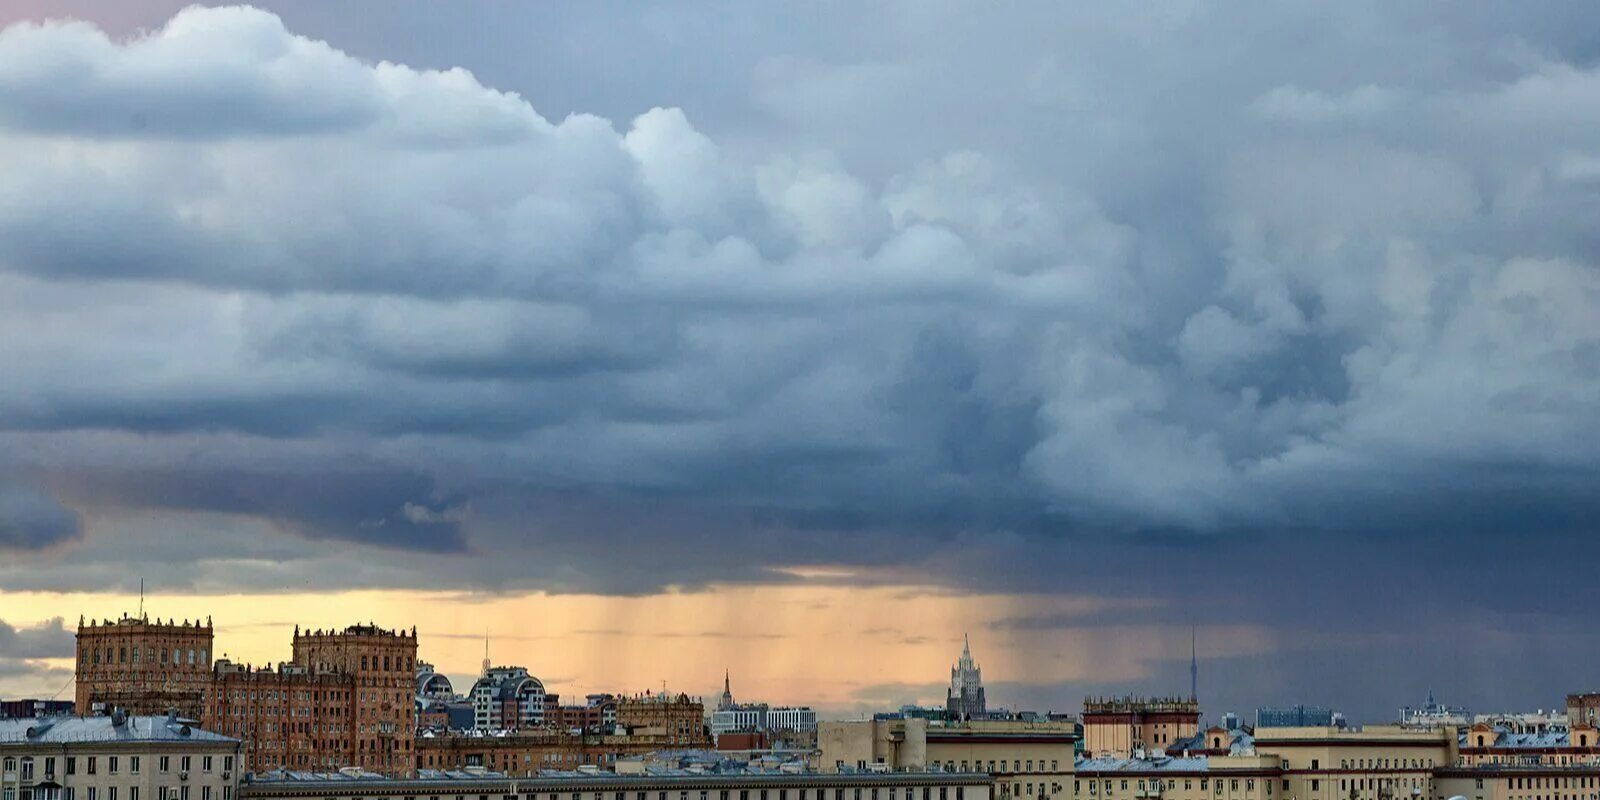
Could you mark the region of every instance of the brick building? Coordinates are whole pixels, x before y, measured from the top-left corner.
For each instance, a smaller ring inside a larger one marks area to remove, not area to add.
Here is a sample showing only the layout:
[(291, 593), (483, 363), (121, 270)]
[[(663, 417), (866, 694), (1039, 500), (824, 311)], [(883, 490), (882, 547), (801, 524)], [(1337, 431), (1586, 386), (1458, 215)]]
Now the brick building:
[(619, 698), (617, 702), (616, 719), (618, 724), (640, 733), (656, 733), (665, 737), (666, 742), (675, 747), (708, 747), (711, 742), (704, 723), (704, 705), (700, 700), (686, 695), (652, 694), (647, 692), (641, 695)]
[(259, 772), (281, 767), (293, 769), (337, 769), (354, 763), (350, 736), (352, 697), (355, 690), (351, 676), (336, 673), (314, 672), (300, 664), (282, 663), (276, 669), (251, 667), (220, 659), (215, 665), (211, 690), (208, 694), (204, 718), (209, 729), (243, 741), (241, 754), (246, 772)]
[(116, 707), (135, 715), (162, 715), (175, 708), (182, 717), (199, 720), (211, 678), (211, 655), (213, 651), (213, 629), (210, 621), (164, 621), (125, 615), (117, 620), (79, 622), (76, 640), (76, 712), (82, 716)]
[(352, 625), (341, 631), (295, 631), (293, 642), (293, 662), (315, 674), (336, 673), (349, 679), (347, 704), (339, 708), (344, 724), (339, 733), (324, 735), (329, 747), (347, 749), (347, 764), (387, 775), (409, 774), (414, 765), (414, 732), (416, 726), (414, 700), (417, 641), (415, 632), (387, 630), (371, 625)]
[(585, 766), (612, 768), (619, 759), (677, 746), (668, 737), (656, 733), (625, 735), (575, 734), (567, 731), (542, 730), (490, 736), (465, 733), (458, 734), (423, 732), (416, 740), (416, 768), (420, 770), (454, 770), (480, 767), (510, 775), (536, 775), (540, 769), (575, 769)]

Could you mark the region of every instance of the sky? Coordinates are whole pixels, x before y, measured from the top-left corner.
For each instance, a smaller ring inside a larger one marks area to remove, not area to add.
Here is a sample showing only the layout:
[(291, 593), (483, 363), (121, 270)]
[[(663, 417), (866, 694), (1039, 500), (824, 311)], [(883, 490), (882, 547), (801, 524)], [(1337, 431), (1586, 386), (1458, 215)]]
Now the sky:
[(1380, 722), (1427, 696), (1485, 711), (1555, 707), (1568, 691), (1598, 689), (1600, 447), (1600, 7), (1582, 3), (1132, 4), (882, 2), (296, 3), (210, 8), (147, 0), (100, 4), (23, 0), (0, 8), (0, 695), (70, 694), (72, 630), (78, 619), (146, 610), (157, 617), (214, 618), (218, 653), (257, 664), (287, 659), (294, 625), (418, 627), (421, 655), (465, 685), (484, 658), (527, 666), (557, 692), (718, 691), (726, 669), (740, 699), (812, 704), (833, 717), (939, 700), (966, 634), (997, 706), (1076, 711), (1086, 694), (1186, 692), (1193, 631), (1205, 714), (1308, 702)]

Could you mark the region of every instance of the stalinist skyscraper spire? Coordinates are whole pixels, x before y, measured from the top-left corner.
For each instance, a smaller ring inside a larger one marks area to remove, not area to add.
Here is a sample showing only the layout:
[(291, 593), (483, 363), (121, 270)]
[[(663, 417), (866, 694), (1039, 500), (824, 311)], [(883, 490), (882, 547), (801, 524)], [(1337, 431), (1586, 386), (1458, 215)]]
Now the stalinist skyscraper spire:
[(951, 671), (951, 684), (947, 700), (947, 715), (952, 719), (966, 719), (983, 715), (986, 711), (985, 693), (981, 680), (981, 669), (973, 661), (970, 650), (970, 643), (964, 633), (964, 645), (962, 654), (957, 664)]

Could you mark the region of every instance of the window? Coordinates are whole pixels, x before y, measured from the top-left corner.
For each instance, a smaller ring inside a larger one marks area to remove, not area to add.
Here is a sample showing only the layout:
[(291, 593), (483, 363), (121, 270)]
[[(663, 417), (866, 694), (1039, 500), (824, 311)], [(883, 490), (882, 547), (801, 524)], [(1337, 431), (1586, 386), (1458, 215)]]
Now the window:
[(209, 755), (202, 757), (202, 771), (208, 773), (212, 772), (213, 764), (213, 757)]
[[(96, 774), (97, 770), (97, 757), (93, 756), (88, 756), (86, 759), (86, 773), (90, 775)], [(92, 796), (89, 800), (95, 800)]]
[(170, 771), (170, 756), (160, 756), (158, 759), (158, 772), (165, 774)]
[(34, 775), (34, 761), (32, 757), (24, 757), (21, 761), (21, 768), (22, 772), (21, 777), (22, 781), (29, 781), (33, 779)]
[(118, 774), (119, 770), (119, 757), (115, 756), (108, 756), (108, 772), (111, 774)]
[[(129, 756), (129, 763), (130, 773), (137, 775), (140, 771), (141, 758), (138, 756)], [(136, 798), (130, 798), (130, 800), (136, 800)]]

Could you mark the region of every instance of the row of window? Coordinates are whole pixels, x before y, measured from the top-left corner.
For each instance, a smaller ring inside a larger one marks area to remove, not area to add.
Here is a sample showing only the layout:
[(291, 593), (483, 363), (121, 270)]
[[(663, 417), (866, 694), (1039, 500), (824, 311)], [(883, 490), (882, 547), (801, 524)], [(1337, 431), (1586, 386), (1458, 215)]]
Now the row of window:
[[(1007, 771), (1007, 761), (1001, 760), (988, 760), (986, 766), (983, 760), (971, 761), (963, 760), (959, 762), (959, 771), (964, 772), (977, 771), (995, 774), (1033, 772), (1059, 772), (1059, 760), (1051, 759), (1047, 771), (1045, 759), (1037, 760), (1037, 771), (1033, 759), (1016, 759), (1011, 762), (1011, 769)], [(958, 771), (958, 761), (948, 760), (942, 763), (945, 770), (951, 772)], [(938, 766), (938, 762), (934, 761), (934, 766)], [(866, 764), (857, 765), (864, 768)]]
[[(80, 654), (80, 664), (88, 664), (101, 665), (103, 652), (104, 664), (124, 664), (157, 663), (157, 648), (147, 648), (122, 646), (115, 648), (93, 648)], [(170, 664), (204, 665), (208, 664), (208, 651), (203, 648), (198, 650), (174, 648), (171, 652)], [(159, 664), (164, 665), (169, 664), (168, 651), (163, 647), (159, 652)]]
[[(25, 756), (20, 759), (13, 757), (6, 757), (1, 765), (5, 772), (17, 772), (20, 763), (21, 781), (34, 780), (36, 761), (34, 757)], [(92, 775), (97, 774), (101, 756), (86, 756), (81, 758), (85, 774)], [(80, 757), (75, 756), (64, 756), (64, 775), (77, 775)], [(107, 774), (119, 774), (122, 764), (122, 756), (105, 756)], [(46, 756), (41, 758), (43, 774), (54, 776), (57, 757)], [(127, 756), (128, 774), (141, 774), (141, 756)], [(157, 758), (158, 772), (165, 773), (170, 772), (171, 756), (161, 756)], [(206, 755), (201, 757), (202, 772), (210, 773), (213, 768), (213, 756)], [(179, 758), (180, 771), (187, 772), (191, 770), (192, 756), (184, 755)], [(223, 757), (223, 770), (232, 772), (234, 758), (231, 754)]]

